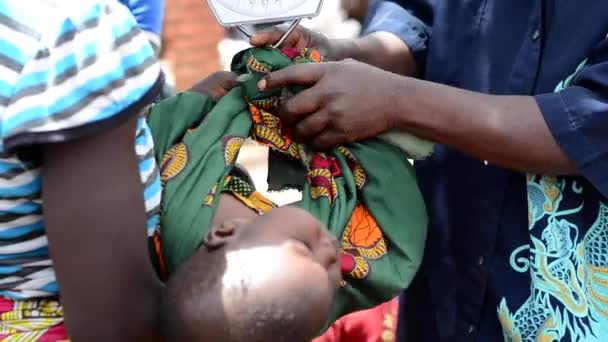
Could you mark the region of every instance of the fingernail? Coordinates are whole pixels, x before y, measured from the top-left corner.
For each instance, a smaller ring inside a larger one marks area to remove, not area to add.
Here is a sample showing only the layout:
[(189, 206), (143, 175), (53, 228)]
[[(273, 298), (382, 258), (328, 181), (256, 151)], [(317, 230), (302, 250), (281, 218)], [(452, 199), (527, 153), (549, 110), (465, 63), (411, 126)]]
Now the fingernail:
[(267, 83), (265, 79), (263, 79), (259, 81), (257, 85), (259, 90), (265, 90), (267, 85)]

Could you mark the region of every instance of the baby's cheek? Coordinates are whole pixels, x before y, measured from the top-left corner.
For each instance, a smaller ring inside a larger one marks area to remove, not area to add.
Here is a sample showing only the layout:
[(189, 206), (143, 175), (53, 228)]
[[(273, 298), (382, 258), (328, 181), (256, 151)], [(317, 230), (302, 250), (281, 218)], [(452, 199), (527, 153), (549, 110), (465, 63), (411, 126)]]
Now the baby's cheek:
[(312, 285), (317, 289), (319, 298), (325, 308), (324, 310), (329, 310), (333, 301), (335, 294), (340, 282), (341, 277), (339, 269), (339, 266), (333, 265), (329, 267), (329, 269), (322, 266), (320, 264), (311, 262), (311, 272), (310, 277), (315, 279)]

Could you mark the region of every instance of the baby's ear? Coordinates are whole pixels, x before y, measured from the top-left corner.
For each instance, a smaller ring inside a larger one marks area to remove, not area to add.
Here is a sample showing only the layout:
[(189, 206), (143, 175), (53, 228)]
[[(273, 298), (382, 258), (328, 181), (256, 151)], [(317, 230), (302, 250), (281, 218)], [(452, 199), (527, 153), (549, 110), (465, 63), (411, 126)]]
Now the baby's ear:
[(238, 224), (235, 222), (223, 222), (225, 223), (214, 225), (212, 226), (206, 236), (203, 242), (208, 249), (215, 249), (220, 248), (224, 246), (228, 243), (234, 238), (236, 229)]

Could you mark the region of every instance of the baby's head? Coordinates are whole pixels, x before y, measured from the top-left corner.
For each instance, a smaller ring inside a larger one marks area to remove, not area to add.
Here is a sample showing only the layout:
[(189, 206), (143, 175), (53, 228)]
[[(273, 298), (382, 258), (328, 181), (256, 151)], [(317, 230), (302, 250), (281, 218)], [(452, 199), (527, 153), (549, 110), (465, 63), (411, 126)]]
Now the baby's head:
[(340, 276), (337, 247), (333, 238), (317, 220), (305, 211), (291, 207), (282, 207), (249, 221), (231, 220), (212, 228), (206, 238), (203, 245), (191, 259), (172, 276), (168, 283), (163, 313), (166, 334), (170, 341), (221, 341), (230, 342), (281, 341), (300, 342), (308, 341), (321, 331), (331, 307)]

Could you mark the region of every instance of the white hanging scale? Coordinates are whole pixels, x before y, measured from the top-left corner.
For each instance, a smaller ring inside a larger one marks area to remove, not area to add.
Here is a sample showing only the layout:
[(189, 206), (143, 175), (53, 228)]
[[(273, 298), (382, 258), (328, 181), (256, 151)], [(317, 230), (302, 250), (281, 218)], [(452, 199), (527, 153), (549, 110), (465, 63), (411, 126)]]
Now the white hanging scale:
[(225, 27), (235, 27), (249, 38), (254, 34), (245, 29), (244, 25), (253, 25), (274, 26), (285, 23), (290, 22), (289, 26), (283, 35), (272, 47), (279, 47), (297, 26), (303, 18), (312, 18), (319, 14), (323, 0), (206, 0), (219, 24)]

